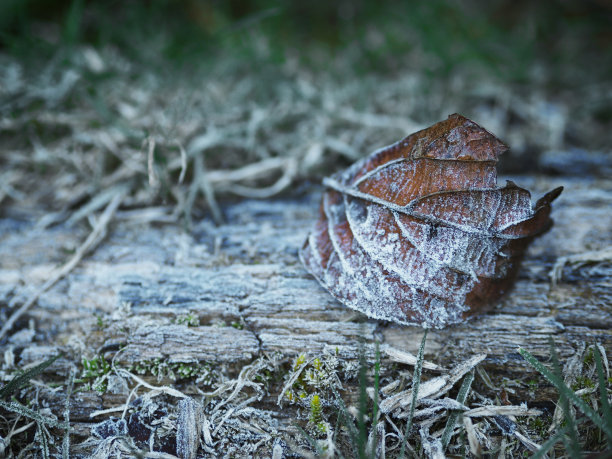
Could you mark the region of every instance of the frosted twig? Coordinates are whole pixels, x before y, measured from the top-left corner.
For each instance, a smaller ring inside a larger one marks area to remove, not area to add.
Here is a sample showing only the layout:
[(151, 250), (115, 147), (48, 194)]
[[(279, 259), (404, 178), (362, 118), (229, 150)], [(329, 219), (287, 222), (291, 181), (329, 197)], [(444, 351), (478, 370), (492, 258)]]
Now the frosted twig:
[(157, 187), (159, 184), (159, 180), (155, 171), (154, 164), (154, 154), (156, 143), (152, 137), (148, 137), (145, 141), (145, 145), (147, 145), (147, 166), (148, 178), (149, 186), (153, 187)]
[(147, 459), (180, 459), (176, 456), (168, 453), (162, 452), (151, 451), (147, 451), (144, 455)]
[[(381, 350), (387, 354), (390, 358), (393, 361), (413, 366), (417, 364), (417, 357), (410, 353), (390, 346), (386, 345), (382, 346)], [(440, 371), (443, 371), (444, 369), (438, 365), (434, 363), (430, 362), (424, 360), (422, 366), (425, 369)]]
[(492, 405), (490, 406), (483, 406), (469, 410), (463, 413), (464, 416), (473, 417), (485, 417), (502, 415), (509, 416), (538, 416), (542, 414), (541, 410), (533, 409), (529, 409), (525, 406), (517, 405), (519, 406)]
[(217, 434), (219, 430), (228, 418), (234, 413), (235, 409), (236, 408), (230, 408), (223, 417), (219, 423), (213, 431), (212, 434), (213, 437)]
[(136, 385), (129, 394), (125, 404), (123, 407), (123, 412), (121, 418), (121, 419), (125, 419), (130, 402), (132, 398), (136, 393), (137, 391), (141, 386), (140, 384), (136, 384)]
[(464, 417), (463, 420), (464, 427), (468, 438), (469, 448), (470, 446), (470, 452), (476, 457), (480, 457), (481, 452), (481, 448), (479, 443), (477, 437), (476, 431), (472, 422), (469, 417)]
[(45, 416), (36, 411), (27, 407), (16, 402), (7, 402), (0, 400), (0, 406), (4, 409), (21, 415), (29, 418), (35, 421), (38, 425), (43, 424), (47, 424), (53, 427), (64, 429), (70, 428), (68, 424), (64, 422), (60, 422), (55, 419)]
[(125, 404), (119, 406), (93, 412), (88, 416), (91, 418), (106, 414), (123, 411), (122, 420), (125, 416), (131, 399), (137, 389), (143, 386), (152, 391), (147, 394), (145, 394), (152, 398), (160, 394), (165, 394), (179, 398), (188, 398), (188, 396), (177, 390), (167, 386), (154, 386), (146, 382), (142, 379), (130, 372), (124, 369), (116, 369), (116, 373), (120, 376), (132, 378), (137, 383), (130, 393)]
[(138, 383), (138, 384), (158, 393), (162, 393), (179, 398), (188, 398), (188, 396), (179, 391), (168, 386), (154, 386), (148, 383), (139, 377), (128, 371), (124, 369), (117, 369), (118, 374), (129, 377)]
[(22, 180), (23, 176), (19, 171), (15, 171), (11, 170), (11, 171), (5, 173), (0, 176), (0, 205), (5, 197), (9, 196), (17, 200), (24, 199), (25, 195), (12, 187), (12, 183), (18, 183)]
[[(449, 373), (431, 379), (421, 384), (418, 396), (418, 400), (425, 398), (433, 398), (438, 397), (446, 393), (467, 373), (486, 358), (486, 354), (480, 354), (469, 359), (453, 368)], [(412, 390), (406, 390), (385, 399), (380, 404), (380, 410), (384, 413), (390, 413), (399, 408), (410, 406), (412, 397)]]
[(601, 249), (558, 258), (549, 274), (551, 281), (553, 287), (561, 280), (564, 266), (568, 264), (580, 266), (586, 264), (608, 261), (612, 260), (612, 246), (608, 246)]
[(281, 170), (286, 166), (287, 158), (277, 157), (273, 157), (249, 164), (240, 168), (231, 170), (210, 170), (207, 175), (212, 184), (226, 184), (251, 180), (267, 176), (273, 171), (277, 170)]
[(82, 245), (76, 251), (72, 258), (67, 262), (58, 270), (35, 292), (28, 299), (6, 322), (0, 331), (0, 339), (2, 339), (20, 317), (37, 301), (40, 296), (75, 268), (87, 252), (93, 248), (105, 237), (108, 225), (122, 201), (125, 195), (125, 190), (117, 193), (105, 209), (99, 219), (94, 228)]
[(73, 366), (70, 371), (69, 380), (67, 389), (66, 393), (66, 397), (64, 413), (64, 420), (68, 426), (65, 431), (62, 443), (62, 459), (69, 459), (70, 439), (70, 397), (71, 399), (74, 384), (75, 374), (75, 369)]
[(194, 163), (195, 174), (194, 181), (203, 193), (210, 209), (215, 223), (219, 225), (223, 223), (223, 217), (215, 198), (214, 189), (207, 178), (203, 155), (204, 153), (195, 156)]
[(285, 167), (282, 176), (272, 185), (268, 187), (256, 188), (248, 187), (237, 184), (234, 185), (228, 190), (240, 196), (254, 198), (267, 198), (277, 194), (288, 187), (292, 183), (295, 176), (297, 174), (298, 164), (296, 158), (289, 158), (285, 160)]
[[(530, 450), (530, 451), (535, 452), (541, 449), (541, 445), (539, 445), (527, 437), (523, 435), (519, 432), (515, 430), (514, 434), (518, 440)], [(546, 457), (548, 456), (543, 456)]]
[(251, 380), (251, 376), (255, 374), (262, 368), (265, 366), (261, 360), (259, 360), (254, 363), (243, 368), (240, 373), (237, 379), (234, 383), (235, 385), (233, 390), (231, 394), (224, 400), (218, 404), (215, 408), (215, 413), (217, 413), (221, 407), (232, 401), (245, 386), (259, 388), (259, 386)]
[(183, 183), (184, 179), (187, 169), (187, 155), (185, 150), (181, 142), (177, 140), (175, 143), (179, 149), (180, 153), (180, 166), (181, 164), (180, 174), (178, 179), (178, 183), (181, 184)]
[[(13, 436), (15, 436), (27, 430), (31, 427), (37, 423), (33, 421), (17, 429), (12, 429), (4, 439), (7, 444)], [(20, 416), (17, 418), (19, 419), (22, 417)]]
[(109, 409), (99, 410), (95, 411), (89, 414), (89, 418), (94, 418), (98, 416), (116, 412), (122, 411), (128, 407), (129, 406), (126, 402), (126, 404), (120, 406), (108, 408)]
[(119, 193), (127, 193), (126, 185), (119, 185), (117, 187), (102, 191), (71, 215), (66, 222), (67, 225), (73, 225), (83, 218), (87, 217), (104, 206), (114, 198)]

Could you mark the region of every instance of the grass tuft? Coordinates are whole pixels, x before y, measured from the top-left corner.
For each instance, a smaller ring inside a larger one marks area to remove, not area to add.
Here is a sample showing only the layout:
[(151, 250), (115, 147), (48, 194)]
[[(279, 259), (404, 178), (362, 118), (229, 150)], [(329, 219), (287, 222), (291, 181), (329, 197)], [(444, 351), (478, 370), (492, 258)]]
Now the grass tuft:
[(17, 375), (8, 383), (0, 389), (0, 400), (7, 399), (18, 390), (29, 382), (33, 378), (41, 374), (58, 359), (63, 355), (59, 354), (51, 358), (36, 366)]
[[(449, 416), (444, 430), (441, 439), (442, 446), (444, 451), (448, 446), (455, 426), (460, 414), (458, 411), (452, 411)], [(464, 378), (456, 399), (460, 404), (465, 404), (474, 378), (474, 370), (471, 370)]]
[(424, 351), (428, 329), (425, 329), (419, 350), (413, 376), (412, 397), (409, 414), (406, 423), (405, 431), (400, 452), (400, 457), (404, 459), (405, 453), (405, 446), (412, 426), (415, 408), (418, 397), (418, 392), (421, 380), (421, 375), (424, 356)]
[(568, 386), (563, 379), (553, 341), (551, 338), (551, 358), (553, 365), (552, 371), (540, 362), (530, 353), (521, 347), (518, 351), (528, 363), (533, 367), (550, 383), (559, 391), (559, 402), (563, 410), (565, 425), (540, 447), (537, 457), (542, 457), (560, 441), (563, 441), (566, 450), (571, 457), (582, 457), (583, 453), (578, 437), (578, 432), (576, 422), (570, 408), (572, 404), (593, 423), (606, 437), (609, 449), (612, 445), (612, 416), (608, 399), (606, 383), (599, 349), (595, 345), (595, 360), (597, 368), (601, 411), (601, 415), (589, 405)]

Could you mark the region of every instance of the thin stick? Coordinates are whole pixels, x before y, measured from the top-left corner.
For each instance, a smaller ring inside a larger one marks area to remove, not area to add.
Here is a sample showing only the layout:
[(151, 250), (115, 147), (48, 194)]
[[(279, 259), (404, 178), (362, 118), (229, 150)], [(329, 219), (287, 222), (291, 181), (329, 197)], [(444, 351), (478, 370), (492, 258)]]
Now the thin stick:
[(64, 414), (64, 421), (68, 424), (64, 434), (62, 446), (62, 459), (69, 459), (70, 439), (70, 398), (71, 398), (74, 385), (75, 373), (75, 368), (72, 366), (69, 377), (69, 381), (67, 389), (65, 405)]
[[(449, 415), (441, 440), (443, 451), (447, 448), (451, 438), (460, 413), (457, 411), (452, 411)], [(465, 405), (474, 377), (474, 370), (472, 369), (465, 377), (457, 396), (457, 402)]]
[(203, 153), (195, 157), (195, 179), (204, 195), (214, 220), (217, 225), (223, 224), (223, 216), (215, 198), (214, 189), (211, 184), (206, 175), (206, 170), (204, 162)]
[(58, 270), (35, 292), (28, 299), (6, 322), (0, 331), (0, 339), (2, 339), (11, 329), (17, 320), (37, 301), (40, 296), (75, 268), (87, 252), (93, 248), (105, 237), (108, 225), (122, 201), (125, 195), (125, 189), (116, 195), (107, 206), (100, 217), (96, 225), (85, 241), (77, 250), (71, 259)]
[(124, 412), (129, 408), (129, 403), (126, 403), (126, 404), (102, 410), (98, 410), (93, 412), (89, 414), (89, 417), (92, 418), (102, 415), (121, 411)]
[(154, 163), (154, 153), (156, 144), (155, 140), (151, 137), (150, 137), (145, 141), (148, 145), (147, 158), (147, 166), (149, 186), (154, 187), (158, 187), (159, 181), (155, 172)]
[(175, 143), (178, 147), (180, 152), (180, 159), (181, 167), (180, 174), (178, 180), (178, 184), (182, 184), (187, 171), (187, 155), (185, 150), (181, 142), (177, 140)]
[(140, 385), (145, 387), (153, 391), (157, 391), (174, 397), (181, 398), (189, 398), (189, 396), (184, 394), (181, 392), (168, 386), (154, 386), (146, 382), (137, 376), (130, 372), (124, 369), (118, 369), (118, 374), (132, 378), (135, 381)]
[(418, 393), (421, 380), (422, 365), (424, 360), (424, 351), (428, 329), (424, 328), (424, 333), (419, 350), (417, 358), (417, 363), (414, 370), (413, 378), (412, 399), (409, 412), (400, 452), (400, 457), (404, 458), (405, 445), (407, 444), (409, 433), (411, 429), (413, 421), (415, 408), (418, 400)]
[[(16, 421), (13, 426), (13, 428), (4, 439), (6, 445), (8, 446), (12, 437), (17, 435), (27, 430), (31, 427), (37, 423), (33, 421), (17, 429), (13, 429), (17, 423)], [(15, 420), (18, 421), (21, 419), (21, 415), (18, 415), (17, 419)]]

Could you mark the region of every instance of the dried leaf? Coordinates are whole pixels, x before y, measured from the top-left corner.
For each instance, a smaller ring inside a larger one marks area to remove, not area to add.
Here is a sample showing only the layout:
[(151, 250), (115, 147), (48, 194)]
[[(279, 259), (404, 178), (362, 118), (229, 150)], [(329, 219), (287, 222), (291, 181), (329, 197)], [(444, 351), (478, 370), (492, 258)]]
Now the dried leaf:
[[(445, 394), (466, 374), (486, 358), (486, 354), (480, 354), (474, 356), (459, 364), (449, 371), (449, 373), (435, 377), (421, 384), (418, 394), (418, 400), (426, 398), (436, 398)], [(410, 405), (412, 400), (412, 390), (410, 389), (394, 395), (383, 400), (380, 404), (379, 408), (381, 412), (387, 414), (399, 408), (404, 408)]]
[[(402, 363), (413, 366), (417, 364), (417, 357), (405, 351), (398, 349), (392, 347), (388, 345), (386, 345), (381, 348), (392, 361)], [(433, 363), (424, 360), (422, 366), (425, 369), (440, 371), (444, 369), (443, 368)]]
[(359, 161), (346, 170), (324, 180), (327, 189), (323, 196), (319, 218), (300, 251), (300, 257), (306, 267), (331, 294), (344, 304), (374, 318), (394, 321), (403, 324), (439, 328), (462, 321), (494, 304), (511, 287), (523, 254), (529, 242), (550, 227), (550, 203), (560, 194), (562, 187), (545, 194), (532, 209), (530, 193), (511, 182), (504, 187), (497, 188), (496, 161), (507, 147), (490, 133), (472, 121), (456, 114), (446, 120), (414, 134)]

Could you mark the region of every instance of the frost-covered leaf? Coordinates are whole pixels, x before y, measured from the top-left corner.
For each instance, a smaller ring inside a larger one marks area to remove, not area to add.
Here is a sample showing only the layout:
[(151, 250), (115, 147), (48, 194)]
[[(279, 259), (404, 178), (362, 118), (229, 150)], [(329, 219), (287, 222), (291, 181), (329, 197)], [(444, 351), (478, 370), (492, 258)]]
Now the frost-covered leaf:
[(327, 189), (323, 196), (319, 218), (300, 251), (301, 259), (308, 270), (341, 302), (374, 318), (394, 321), (403, 324), (439, 328), (462, 321), (494, 304), (511, 286), (528, 243), (550, 227), (550, 203), (560, 194), (562, 187), (549, 192), (532, 207), (530, 193), (511, 182), (497, 188), (496, 161), (507, 147), (489, 132), (470, 120), (456, 114), (445, 120), (378, 151), (324, 181)]

